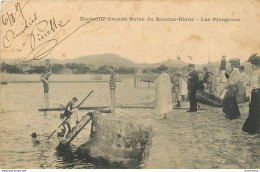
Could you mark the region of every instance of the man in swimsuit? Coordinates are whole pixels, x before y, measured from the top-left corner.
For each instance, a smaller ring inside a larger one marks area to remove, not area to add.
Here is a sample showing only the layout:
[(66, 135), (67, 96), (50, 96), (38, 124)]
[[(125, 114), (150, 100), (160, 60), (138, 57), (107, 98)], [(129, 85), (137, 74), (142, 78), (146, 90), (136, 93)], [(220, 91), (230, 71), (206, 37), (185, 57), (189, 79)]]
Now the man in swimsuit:
[(44, 62), (46, 63), (45, 67), (44, 72), (41, 76), (41, 80), (43, 84), (44, 90), (44, 94), (45, 108), (49, 108), (50, 103), (49, 100), (49, 80), (48, 80), (52, 73), (52, 67), (48, 59)]
[[(71, 130), (78, 122), (78, 108), (74, 108), (73, 110), (73, 105), (77, 102), (77, 98), (75, 97), (70, 101), (68, 102), (65, 108), (64, 115), (66, 117), (66, 121), (65, 119), (63, 126), (65, 130), (65, 133), (63, 139), (65, 139), (68, 134)], [(73, 113), (74, 115), (74, 121), (71, 117)]]
[(114, 114), (115, 114), (116, 97), (115, 95), (116, 85), (116, 72), (115, 74), (113, 66), (110, 66), (109, 69), (110, 73), (110, 77), (109, 86), (110, 90), (111, 106), (111, 113)]

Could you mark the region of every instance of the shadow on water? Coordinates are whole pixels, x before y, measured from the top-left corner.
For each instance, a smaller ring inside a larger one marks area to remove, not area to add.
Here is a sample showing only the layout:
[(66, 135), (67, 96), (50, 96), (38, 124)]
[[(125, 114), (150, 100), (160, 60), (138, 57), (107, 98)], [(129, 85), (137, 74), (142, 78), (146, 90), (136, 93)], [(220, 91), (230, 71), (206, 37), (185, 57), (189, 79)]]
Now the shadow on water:
[[(73, 148), (69, 146), (65, 146), (63, 147), (57, 147), (56, 150), (57, 161), (59, 161), (60, 160), (64, 166), (62, 168), (74, 168), (76, 164), (78, 161), (74, 153), (73, 152)], [(56, 168), (61, 168), (61, 167), (56, 166), (58, 167)]]
[(68, 146), (59, 146), (56, 148), (56, 152), (55, 154), (57, 157), (57, 161), (60, 161), (62, 164), (62, 166), (56, 166), (56, 168), (64, 168), (83, 169), (118, 169), (127, 168), (125, 167), (119, 163), (111, 163), (107, 160), (101, 157), (99, 158), (93, 158), (88, 155), (84, 154), (82, 154), (74, 145), (70, 145)]

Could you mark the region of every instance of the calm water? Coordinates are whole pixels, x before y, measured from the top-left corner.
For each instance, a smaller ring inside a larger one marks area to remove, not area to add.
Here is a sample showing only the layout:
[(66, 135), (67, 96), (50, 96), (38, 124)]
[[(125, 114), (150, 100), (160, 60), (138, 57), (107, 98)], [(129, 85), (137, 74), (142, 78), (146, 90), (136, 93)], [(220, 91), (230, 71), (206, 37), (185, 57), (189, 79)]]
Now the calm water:
[[(9, 85), (1, 86), (0, 109), (0, 137), (0, 168), (17, 168), (21, 169), (28, 168), (93, 168), (102, 168), (102, 165), (98, 164), (93, 164), (84, 159), (78, 158), (76, 154), (72, 153), (76, 150), (76, 148), (87, 141), (89, 137), (90, 127), (86, 127), (71, 144), (70, 149), (61, 152), (54, 150), (58, 143), (55, 133), (48, 143), (44, 140), (52, 133), (61, 122), (59, 115), (62, 112), (49, 112), (46, 114), (37, 110), (44, 107), (43, 88), (41, 83), (16, 84), (8, 83)], [(50, 83), (50, 97), (51, 107), (59, 107), (60, 104), (66, 104), (72, 97), (76, 96), (79, 100), (79, 102), (84, 99), (87, 94), (92, 90), (95, 92), (86, 100), (82, 106), (109, 106), (110, 98), (109, 94), (108, 83), (82, 83), (78, 84), (68, 83)], [(139, 89), (133, 89), (133, 80), (128, 80), (117, 84), (117, 104), (129, 105), (134, 104), (145, 104), (149, 99), (151, 103), (154, 99), (153, 95), (154, 91), (153, 88), (147, 89), (147, 85), (145, 83), (141, 83)], [(31, 137), (31, 132), (36, 132), (39, 136), (41, 143), (39, 144), (33, 144)], [(79, 116), (85, 115), (87, 111), (80, 111)]]

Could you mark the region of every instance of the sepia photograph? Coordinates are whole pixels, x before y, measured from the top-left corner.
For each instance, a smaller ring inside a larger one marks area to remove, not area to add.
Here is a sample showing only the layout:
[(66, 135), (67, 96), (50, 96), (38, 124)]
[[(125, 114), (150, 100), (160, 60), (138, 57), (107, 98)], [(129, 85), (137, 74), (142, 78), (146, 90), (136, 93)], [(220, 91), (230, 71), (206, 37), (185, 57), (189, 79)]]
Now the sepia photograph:
[(260, 29), (260, 0), (254, 0), (161, 0), (101, 0), (97, 1), (87, 0), (68, 1), (64, 0), (1, 0), (0, 48), (0, 170), (53, 169), (167, 169), (178, 170), (182, 169), (235, 170), (252, 172), (260, 170)]

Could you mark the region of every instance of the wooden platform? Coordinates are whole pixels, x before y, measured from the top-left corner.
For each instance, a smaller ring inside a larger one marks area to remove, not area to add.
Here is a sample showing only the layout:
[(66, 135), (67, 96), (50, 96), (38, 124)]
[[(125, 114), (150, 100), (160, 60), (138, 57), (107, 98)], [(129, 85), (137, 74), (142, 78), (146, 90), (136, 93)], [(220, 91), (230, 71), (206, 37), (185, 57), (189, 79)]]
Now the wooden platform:
[[(156, 107), (152, 106), (116, 106), (116, 108), (129, 109), (153, 109)], [(62, 107), (58, 108), (46, 108), (38, 109), (38, 111), (63, 111), (66, 109)], [(103, 107), (80, 107), (77, 109), (82, 110), (96, 110), (100, 108), (106, 109), (104, 108), (110, 108), (110, 106), (105, 106)], [(105, 110), (103, 113), (107, 113)]]
[[(59, 107), (61, 108), (46, 108), (38, 109), (38, 111), (65, 111), (65, 108), (63, 107)], [(77, 109), (82, 110), (95, 110), (99, 108), (110, 108), (107, 106), (103, 107), (80, 107)]]

